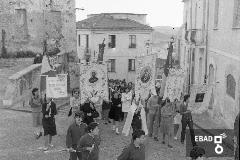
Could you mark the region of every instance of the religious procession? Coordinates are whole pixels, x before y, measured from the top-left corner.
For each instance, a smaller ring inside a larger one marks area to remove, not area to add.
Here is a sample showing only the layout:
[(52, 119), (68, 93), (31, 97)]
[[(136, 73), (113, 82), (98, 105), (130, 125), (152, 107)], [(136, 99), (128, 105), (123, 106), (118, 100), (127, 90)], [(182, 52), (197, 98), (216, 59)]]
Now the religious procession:
[(105, 0), (0, 0), (0, 151), (0, 160), (154, 160), (239, 160), (239, 125), (240, 91), (240, 0), (170, 0), (150, 0), (146, 1), (128, 0), (115, 1)]
[[(196, 139), (192, 115), (201, 112), (202, 108), (208, 99), (200, 95), (209, 94), (208, 92), (196, 93), (190, 95), (186, 93), (184, 70), (180, 68), (171, 68), (171, 61), (169, 60), (171, 55), (171, 50), (170, 48), (165, 66), (163, 76), (163, 80), (161, 84), (157, 83), (155, 77), (156, 72), (155, 70), (156, 54), (136, 57), (137, 63), (136, 77), (134, 82), (128, 82), (124, 79), (108, 79), (107, 65), (102, 60), (100, 55), (97, 61), (84, 61), (84, 63), (79, 63), (80, 79), (79, 87), (73, 89), (71, 92), (70, 102), (65, 117), (68, 117), (69, 122), (69, 126), (66, 132), (66, 148), (61, 150), (69, 152), (69, 160), (99, 160), (100, 148), (102, 142), (101, 135), (106, 133), (102, 132), (101, 124), (111, 127), (112, 132), (116, 137), (120, 136), (131, 137), (131, 141), (129, 142), (118, 156), (116, 160), (145, 160), (148, 149), (145, 146), (145, 141), (151, 139), (161, 145), (165, 146), (170, 150), (175, 147), (173, 142), (175, 141), (181, 144), (183, 148), (186, 146), (189, 150), (189, 156), (193, 160), (203, 158), (207, 150), (197, 144)], [(43, 136), (45, 140), (44, 147), (39, 148), (48, 154), (53, 147), (52, 140), (57, 134), (55, 120), (55, 116), (57, 113), (56, 105), (52, 99), (67, 96), (67, 75), (56, 75), (52, 77), (48, 75), (45, 80), (41, 79), (45, 84), (46, 94), (41, 98), (38, 87), (33, 89), (30, 104), (33, 110), (33, 118), (34, 126), (37, 127), (35, 134), (37, 140)], [(186, 136), (187, 126), (189, 131), (188, 142), (186, 142)], [(196, 104), (201, 106), (196, 109)]]

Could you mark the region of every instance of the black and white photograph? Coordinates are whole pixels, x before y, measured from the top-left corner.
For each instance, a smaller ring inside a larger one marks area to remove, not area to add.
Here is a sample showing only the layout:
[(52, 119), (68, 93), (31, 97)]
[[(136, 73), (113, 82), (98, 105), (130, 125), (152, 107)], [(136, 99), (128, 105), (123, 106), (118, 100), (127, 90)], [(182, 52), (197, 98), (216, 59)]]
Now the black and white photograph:
[(240, 0), (120, 0), (0, 0), (0, 160), (239, 160), (239, 124), (240, 102)]

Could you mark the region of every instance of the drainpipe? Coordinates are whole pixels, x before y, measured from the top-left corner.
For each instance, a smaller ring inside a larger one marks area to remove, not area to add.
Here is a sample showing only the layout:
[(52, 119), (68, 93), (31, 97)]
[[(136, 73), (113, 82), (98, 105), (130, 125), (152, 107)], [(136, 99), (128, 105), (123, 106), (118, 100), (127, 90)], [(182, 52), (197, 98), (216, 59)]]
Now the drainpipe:
[(205, 57), (205, 73), (204, 82), (206, 85), (207, 81), (207, 77), (208, 78), (207, 74), (208, 68), (208, 34), (209, 20), (209, 0), (208, 0), (207, 7), (207, 17), (206, 32), (206, 42)]

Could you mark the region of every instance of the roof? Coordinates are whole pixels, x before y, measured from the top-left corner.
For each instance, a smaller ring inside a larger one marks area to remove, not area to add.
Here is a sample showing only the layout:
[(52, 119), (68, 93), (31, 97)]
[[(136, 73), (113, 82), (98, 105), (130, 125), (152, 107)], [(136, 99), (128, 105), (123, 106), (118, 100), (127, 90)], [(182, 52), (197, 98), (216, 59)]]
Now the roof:
[[(111, 15), (118, 14), (131, 15), (148, 15), (146, 14), (142, 14), (128, 13), (101, 13), (99, 14)], [(100, 15), (98, 14), (89, 14), (89, 16), (96, 15)]]
[(97, 15), (78, 22), (77, 23), (77, 29), (100, 29), (109, 30), (107, 29), (116, 30), (144, 30), (153, 31), (152, 27), (145, 25), (133, 20), (129, 19), (115, 19), (111, 16), (107, 15)]

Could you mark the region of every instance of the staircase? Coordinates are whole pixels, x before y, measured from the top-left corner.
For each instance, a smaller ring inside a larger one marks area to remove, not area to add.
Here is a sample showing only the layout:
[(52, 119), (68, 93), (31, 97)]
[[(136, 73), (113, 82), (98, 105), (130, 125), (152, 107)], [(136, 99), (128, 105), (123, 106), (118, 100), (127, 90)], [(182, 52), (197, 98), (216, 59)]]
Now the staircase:
[(4, 98), (6, 87), (8, 84), (9, 83), (8, 78), (9, 77), (15, 73), (22, 70), (23, 69), (29, 66), (33, 63), (33, 59), (32, 58), (28, 58), (12, 59), (4, 59), (0, 58), (0, 107), (4, 106), (2, 104), (3, 97)]

